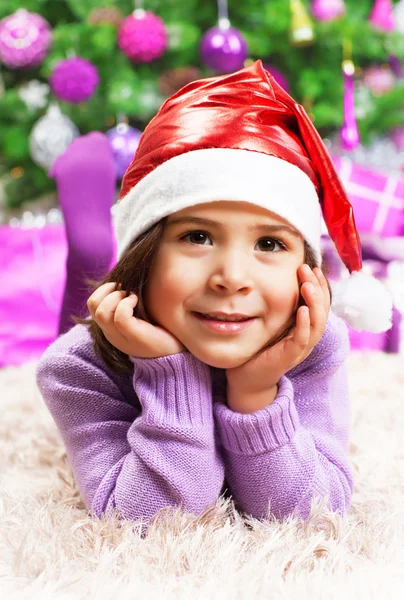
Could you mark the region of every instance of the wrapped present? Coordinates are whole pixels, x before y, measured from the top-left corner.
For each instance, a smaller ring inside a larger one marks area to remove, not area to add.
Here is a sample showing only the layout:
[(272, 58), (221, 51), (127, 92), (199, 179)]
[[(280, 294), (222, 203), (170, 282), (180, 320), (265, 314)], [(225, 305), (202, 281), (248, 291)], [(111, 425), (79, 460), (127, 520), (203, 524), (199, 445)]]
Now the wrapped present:
[(393, 353), (404, 353), (404, 260), (394, 260), (387, 264), (387, 282), (386, 284), (392, 295), (394, 304), (393, 315), (393, 326), (386, 334), (387, 338), (386, 351)]
[(340, 177), (345, 187), (354, 210), (356, 224), (360, 234), (370, 234), (384, 238), (404, 235), (404, 178), (389, 176), (355, 163), (349, 158), (344, 156), (334, 156), (333, 161)]
[[(404, 352), (404, 263), (401, 259), (389, 261), (383, 260), (378, 254), (378, 246), (369, 246), (369, 254), (372, 249), (372, 259), (365, 258), (363, 262), (363, 270), (382, 281), (392, 294), (394, 304), (393, 313), (392, 328), (386, 332), (379, 333), (359, 332), (348, 326), (351, 349), (366, 351), (384, 351), (393, 353)], [(324, 235), (321, 241), (324, 260), (324, 270), (330, 282), (331, 286), (339, 280), (350, 275), (338, 255), (331, 239)]]

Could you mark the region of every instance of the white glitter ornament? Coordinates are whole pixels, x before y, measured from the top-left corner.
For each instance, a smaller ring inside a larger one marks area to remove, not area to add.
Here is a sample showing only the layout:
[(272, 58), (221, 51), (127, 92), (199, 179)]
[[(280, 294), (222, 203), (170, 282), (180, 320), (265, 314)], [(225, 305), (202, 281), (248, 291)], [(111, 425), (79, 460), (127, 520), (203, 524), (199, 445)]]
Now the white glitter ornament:
[(20, 97), (25, 103), (29, 109), (34, 110), (40, 108), (45, 108), (47, 101), (47, 97), (49, 93), (50, 87), (45, 83), (43, 83), (37, 80), (32, 80), (19, 88), (18, 93)]
[(70, 119), (62, 114), (58, 106), (53, 103), (48, 109), (47, 113), (34, 125), (30, 135), (30, 149), (32, 160), (49, 171), (57, 157), (64, 153), (67, 148), (80, 133), (78, 129)]
[(373, 136), (371, 142), (368, 146), (360, 146), (351, 154), (352, 160), (368, 168), (383, 172), (387, 175), (398, 177), (402, 177), (402, 167), (404, 163), (404, 152), (398, 150), (396, 146), (392, 140), (384, 136)]
[(404, 151), (399, 150), (394, 142), (390, 139), (384, 136), (376, 136), (374, 135), (367, 146), (360, 144), (354, 149), (348, 153), (341, 147), (339, 136), (335, 136), (331, 139), (326, 139), (325, 142), (328, 150), (332, 155), (341, 156), (348, 155), (353, 162), (375, 171), (383, 173), (389, 176), (402, 178), (403, 174), (404, 156)]
[(393, 11), (394, 12), (395, 26), (396, 30), (400, 32), (400, 33), (404, 35), (404, 0), (402, 0), (396, 4)]
[(360, 119), (365, 118), (371, 111), (373, 109), (374, 103), (371, 91), (362, 81), (358, 81), (355, 85), (355, 115), (357, 120)]

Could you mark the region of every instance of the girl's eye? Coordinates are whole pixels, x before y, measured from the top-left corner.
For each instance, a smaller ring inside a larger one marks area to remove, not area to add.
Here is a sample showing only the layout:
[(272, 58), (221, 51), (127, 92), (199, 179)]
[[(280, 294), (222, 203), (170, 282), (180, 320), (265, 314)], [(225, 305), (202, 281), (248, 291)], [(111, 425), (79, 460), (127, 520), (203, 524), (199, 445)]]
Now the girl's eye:
[(209, 243), (210, 239), (208, 234), (206, 232), (200, 231), (192, 231), (187, 234), (180, 239), (187, 241), (188, 241), (193, 244), (204, 245), (206, 245), (206, 241), (207, 242)]
[(280, 241), (276, 239), (272, 238), (263, 238), (258, 241), (256, 246), (260, 250), (266, 252), (278, 252), (281, 250), (286, 250), (286, 248), (284, 244)]

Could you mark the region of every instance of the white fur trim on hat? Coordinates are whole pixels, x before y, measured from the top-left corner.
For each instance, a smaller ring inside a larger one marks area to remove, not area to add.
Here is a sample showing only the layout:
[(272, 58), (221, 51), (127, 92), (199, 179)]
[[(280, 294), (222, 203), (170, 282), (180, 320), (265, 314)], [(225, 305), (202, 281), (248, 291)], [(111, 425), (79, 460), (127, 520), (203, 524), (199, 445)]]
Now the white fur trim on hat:
[(298, 230), (315, 251), (321, 265), (320, 239), (321, 231), (321, 209), (315, 188), (308, 176), (296, 166), (282, 159), (254, 151), (224, 148), (215, 148), (191, 151), (172, 158), (158, 166), (135, 185), (115, 206), (113, 210), (114, 221), (118, 244), (119, 259), (123, 253), (138, 236), (162, 218), (185, 208), (212, 201), (243, 201), (251, 203), (273, 212), (285, 219)]
[(342, 318), (357, 331), (366, 331), (376, 333), (384, 332), (391, 328), (392, 324), (392, 312), (393, 304), (391, 295), (382, 282), (376, 279), (372, 276), (362, 271), (355, 271), (346, 278), (339, 281), (333, 286), (333, 300), (332, 302), (333, 312)]

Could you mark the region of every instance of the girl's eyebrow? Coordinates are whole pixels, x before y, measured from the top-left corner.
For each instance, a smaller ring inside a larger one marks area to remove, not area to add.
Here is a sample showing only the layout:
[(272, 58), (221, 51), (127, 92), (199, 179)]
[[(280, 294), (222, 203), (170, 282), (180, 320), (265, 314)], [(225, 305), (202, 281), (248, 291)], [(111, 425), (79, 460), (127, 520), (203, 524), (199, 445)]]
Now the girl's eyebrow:
[[(284, 225), (256, 224), (248, 227), (248, 232), (255, 232), (270, 233), (268, 234), (283, 232), (288, 233), (296, 237), (301, 238), (301, 234), (297, 230), (290, 226)], [(167, 226), (170, 226), (178, 224), (196, 224), (218, 228), (221, 227), (221, 223), (206, 218), (194, 217), (188, 217), (184, 216), (173, 219), (167, 222)]]

